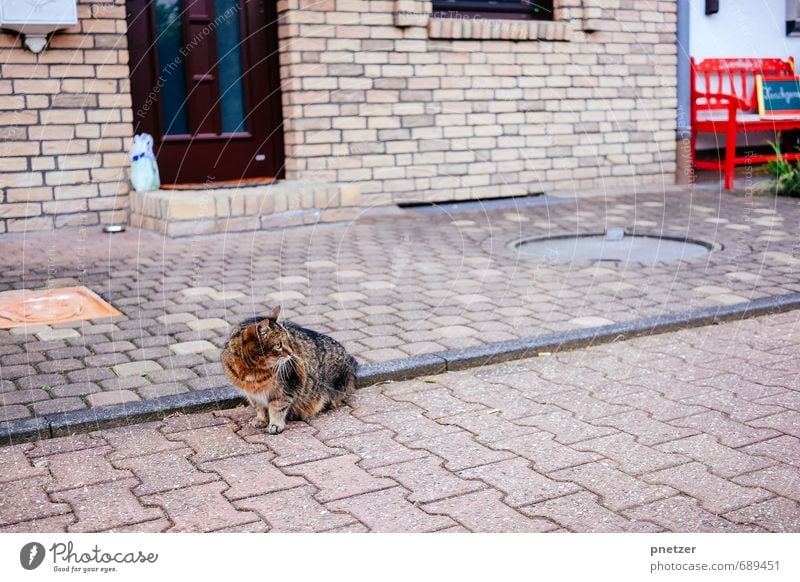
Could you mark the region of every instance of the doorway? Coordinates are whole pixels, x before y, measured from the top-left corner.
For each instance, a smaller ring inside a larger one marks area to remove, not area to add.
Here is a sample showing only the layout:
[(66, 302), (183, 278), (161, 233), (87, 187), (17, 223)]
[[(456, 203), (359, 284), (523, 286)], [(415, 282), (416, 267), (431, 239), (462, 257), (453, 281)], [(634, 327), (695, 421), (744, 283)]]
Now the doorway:
[(152, 134), (162, 182), (168, 184), (202, 183), (208, 186), (216, 182), (257, 178), (282, 178), (284, 161), (276, 5), (272, 0), (127, 0), (127, 12), (134, 132)]

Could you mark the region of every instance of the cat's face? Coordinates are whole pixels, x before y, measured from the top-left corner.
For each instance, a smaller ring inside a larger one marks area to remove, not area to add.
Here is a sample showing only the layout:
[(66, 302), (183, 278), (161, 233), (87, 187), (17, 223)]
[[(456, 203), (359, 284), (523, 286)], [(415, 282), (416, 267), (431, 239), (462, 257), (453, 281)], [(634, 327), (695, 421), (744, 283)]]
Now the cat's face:
[(231, 379), (237, 384), (254, 382), (261, 383), (269, 380), (273, 375), (290, 357), (288, 332), (277, 320), (279, 308), (275, 308), (268, 315), (247, 319), (234, 328), (222, 351), (222, 359), (223, 367)]
[(264, 318), (255, 320), (248, 320), (239, 325), (232, 333), (225, 348), (233, 356), (238, 356), (246, 365), (254, 367), (271, 367), (275, 360), (288, 356), (288, 335), (285, 329), (274, 319)]

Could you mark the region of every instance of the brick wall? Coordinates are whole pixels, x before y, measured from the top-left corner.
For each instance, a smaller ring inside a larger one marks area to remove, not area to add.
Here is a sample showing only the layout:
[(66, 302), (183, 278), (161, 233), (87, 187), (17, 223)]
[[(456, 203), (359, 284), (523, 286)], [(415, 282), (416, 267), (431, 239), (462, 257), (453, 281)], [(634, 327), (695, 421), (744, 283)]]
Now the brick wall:
[(55, 34), (45, 50), (37, 55), (24, 48), (20, 37), (14, 33), (0, 32), (0, 233), (95, 225), (126, 220), (129, 188), (126, 171), (132, 126), (124, 0), (78, 0), (79, 25)]
[[(286, 179), (359, 185), (365, 204), (462, 199), (647, 183), (661, 176), (672, 183), (675, 173), (676, 74), (676, 2), (668, 0), (556, 0), (555, 22), (538, 22), (429, 17), (432, 3), (422, 0), (278, 0), (287, 166)], [(132, 126), (124, 0), (79, 0), (79, 25), (54, 35), (47, 49), (38, 55), (25, 50), (18, 35), (0, 32), (0, 233), (82, 226), (128, 220), (128, 157)]]
[(663, 174), (667, 183), (674, 182), (676, 102), (676, 5), (675, 1), (607, 0), (557, 0), (554, 23), (430, 18), (431, 2), (418, 0), (279, 0), (285, 129), (288, 178), (359, 183), (367, 203), (461, 199), (642, 183), (650, 184)]

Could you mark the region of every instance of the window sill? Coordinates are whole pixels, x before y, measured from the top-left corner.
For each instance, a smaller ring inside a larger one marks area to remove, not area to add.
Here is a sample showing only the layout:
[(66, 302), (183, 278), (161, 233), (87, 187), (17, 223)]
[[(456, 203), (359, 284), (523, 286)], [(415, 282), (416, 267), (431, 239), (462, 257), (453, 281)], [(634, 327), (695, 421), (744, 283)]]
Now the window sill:
[(428, 22), (428, 37), (435, 39), (471, 40), (511, 40), (515, 41), (534, 40), (567, 41), (569, 28), (566, 22), (531, 20), (492, 19), (469, 19), (441, 18), (431, 17)]

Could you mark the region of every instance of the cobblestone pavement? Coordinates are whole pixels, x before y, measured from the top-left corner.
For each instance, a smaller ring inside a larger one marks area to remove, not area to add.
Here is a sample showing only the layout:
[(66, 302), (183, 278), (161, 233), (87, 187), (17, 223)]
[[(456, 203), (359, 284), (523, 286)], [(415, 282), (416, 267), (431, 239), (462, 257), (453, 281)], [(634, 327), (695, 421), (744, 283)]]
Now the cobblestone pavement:
[(639, 339), (412, 381), (376, 385), (359, 391), (349, 405), (306, 422), (291, 422), (282, 435), (270, 436), (247, 425), (252, 412), (245, 408), (168, 418), (162, 421), (0, 448), (0, 531), (189, 531), (620, 532), (800, 532), (800, 370), (796, 362), (800, 331), (796, 314), (790, 313)]
[[(375, 362), (582, 327), (590, 327), (800, 291), (795, 243), (800, 219), (800, 200), (728, 195), (698, 190), (574, 200), (558, 199), (549, 204), (521, 205), (514, 202), (432, 210), (419, 209), (369, 214), (353, 224), (174, 240), (135, 230), (111, 238), (92, 229), (75, 234), (4, 235), (0, 243), (0, 290), (86, 284), (125, 314), (118, 318), (0, 331), (0, 422), (229, 385), (218, 364), (218, 351), (227, 336), (227, 325), (281, 303), (288, 318), (339, 338), (363, 362)], [(602, 232), (611, 227), (625, 227), (638, 233), (693, 237), (721, 245), (710, 257), (654, 266), (575, 262), (561, 265), (522, 257), (508, 245), (524, 237)]]

